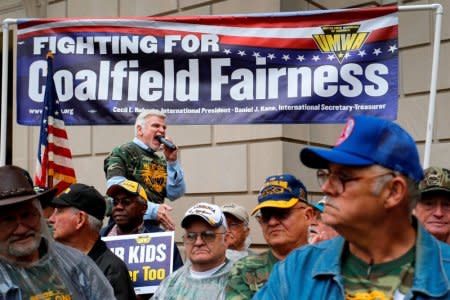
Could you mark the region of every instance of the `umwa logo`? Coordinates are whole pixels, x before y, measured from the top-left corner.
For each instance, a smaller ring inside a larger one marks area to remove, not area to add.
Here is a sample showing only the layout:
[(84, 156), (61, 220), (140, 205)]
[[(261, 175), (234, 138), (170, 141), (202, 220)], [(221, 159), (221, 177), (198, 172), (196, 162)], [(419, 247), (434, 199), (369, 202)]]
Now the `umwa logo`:
[(369, 32), (358, 32), (360, 25), (333, 25), (331, 26), (323, 26), (321, 27), (324, 33), (325, 34), (313, 34), (313, 37), (320, 50), (325, 53), (333, 53), (341, 64), (348, 51), (357, 50), (361, 48), (368, 36)]

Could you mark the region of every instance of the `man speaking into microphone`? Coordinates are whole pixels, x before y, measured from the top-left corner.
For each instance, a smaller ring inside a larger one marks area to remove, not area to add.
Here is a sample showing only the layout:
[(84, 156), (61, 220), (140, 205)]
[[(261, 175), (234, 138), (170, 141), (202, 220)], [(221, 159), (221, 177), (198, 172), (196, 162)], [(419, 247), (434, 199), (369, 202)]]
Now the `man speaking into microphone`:
[[(178, 160), (178, 149), (172, 141), (166, 136), (166, 115), (160, 111), (155, 109), (141, 111), (135, 122), (134, 130), (135, 134), (133, 141), (114, 148), (109, 155), (104, 161), (104, 169), (107, 181), (107, 188), (126, 179), (138, 182), (144, 187), (149, 199), (149, 203), (148, 208), (144, 217), (144, 222), (150, 220), (155, 223), (159, 223), (169, 230), (175, 230), (175, 224), (170, 215), (172, 208), (168, 205), (163, 203), (165, 198), (173, 201), (182, 196), (185, 191), (184, 173)], [(158, 153), (161, 149), (163, 154)]]

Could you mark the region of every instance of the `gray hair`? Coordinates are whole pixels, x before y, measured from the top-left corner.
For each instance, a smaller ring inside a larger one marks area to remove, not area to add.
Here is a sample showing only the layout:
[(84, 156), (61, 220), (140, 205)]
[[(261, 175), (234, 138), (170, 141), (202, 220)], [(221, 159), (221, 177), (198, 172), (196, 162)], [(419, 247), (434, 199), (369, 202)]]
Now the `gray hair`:
[[(102, 221), (91, 215), (85, 212), (87, 214), (88, 218), (88, 225), (90, 229), (96, 232), (99, 232), (101, 229), (103, 224)], [(81, 211), (77, 208), (73, 207), (70, 207), (70, 208), (74, 214), (75, 214)]]
[(375, 195), (380, 195), (381, 191), (384, 186), (389, 180), (391, 175), (397, 176), (401, 176), (405, 179), (407, 186), (407, 195), (409, 203), (409, 209), (411, 213), (415, 207), (419, 199), (421, 194), (418, 185), (418, 183), (414, 180), (404, 175), (397, 171), (394, 171), (386, 168), (382, 168), (387, 171), (391, 171), (391, 173), (379, 177), (375, 182), (372, 192)]
[(134, 129), (134, 133), (136, 137), (137, 136), (138, 126), (144, 127), (146, 123), (146, 118), (149, 116), (156, 116), (165, 119), (167, 118), (166, 114), (165, 114), (159, 110), (155, 109), (151, 109), (147, 110), (143, 110), (137, 117), (135, 121)]

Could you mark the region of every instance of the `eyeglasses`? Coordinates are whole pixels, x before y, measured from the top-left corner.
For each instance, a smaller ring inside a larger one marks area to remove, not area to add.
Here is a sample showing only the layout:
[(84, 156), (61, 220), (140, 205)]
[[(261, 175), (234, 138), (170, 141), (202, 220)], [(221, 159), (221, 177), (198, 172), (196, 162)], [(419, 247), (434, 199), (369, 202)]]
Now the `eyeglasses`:
[(388, 175), (396, 176), (395, 172), (389, 172), (372, 176), (365, 177), (361, 176), (348, 176), (344, 174), (334, 173), (328, 171), (328, 170), (319, 169), (317, 172), (317, 178), (319, 186), (322, 187), (327, 181), (335, 189), (338, 194), (344, 193), (346, 183), (353, 181), (365, 180), (366, 179), (371, 179)]
[(237, 228), (242, 227), (247, 224), (244, 222), (236, 223), (238, 222), (229, 222), (231, 223), (227, 223), (227, 224), (230, 229), (233, 228)]
[(132, 198), (125, 198), (119, 199), (113, 198), (113, 202), (112, 200), (113, 206), (116, 206), (120, 204), (125, 207), (130, 205), (135, 202), (133, 201), (136, 199)]
[(306, 209), (306, 207), (301, 206), (303, 207), (298, 207), (282, 209), (276, 208), (262, 208), (260, 211), (259, 215), (256, 215), (256, 219), (261, 223), (265, 224), (269, 222), (272, 217), (279, 221), (281, 221), (285, 220), (290, 217), (294, 210), (299, 209)]
[(11, 232), (15, 230), (19, 224), (23, 224), (25, 226), (30, 228), (34, 227), (39, 223), (40, 219), (40, 215), (38, 211), (36, 210), (32, 210), (34, 211), (26, 211), (19, 215), (18, 216), (14, 215), (9, 215), (1, 216), (0, 219), (0, 227), (2, 231)]
[(226, 232), (225, 232), (224, 232), (202, 231), (204, 232), (187, 232), (183, 237), (184, 242), (188, 244), (191, 244), (196, 242), (198, 237), (200, 236), (202, 240), (206, 243), (211, 243), (215, 241), (217, 235), (226, 234)]

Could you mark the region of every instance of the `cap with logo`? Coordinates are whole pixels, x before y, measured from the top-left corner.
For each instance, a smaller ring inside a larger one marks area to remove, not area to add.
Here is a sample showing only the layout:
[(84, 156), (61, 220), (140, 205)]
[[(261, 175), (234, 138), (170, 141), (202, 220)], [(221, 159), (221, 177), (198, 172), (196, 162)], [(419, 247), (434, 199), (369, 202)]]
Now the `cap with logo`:
[(450, 193), (450, 172), (447, 168), (434, 167), (430, 167), (424, 170), (425, 176), (423, 180), (419, 184), (419, 188), (422, 194), (433, 192), (441, 192)]
[(140, 197), (147, 201), (148, 201), (148, 198), (146, 193), (143, 187), (138, 183), (137, 182), (126, 179), (116, 184), (111, 185), (108, 189), (106, 193), (108, 196), (113, 197), (119, 193), (119, 192), (124, 191), (129, 194), (141, 196)]
[(247, 224), (249, 223), (249, 215), (246, 209), (243, 207), (234, 203), (230, 203), (222, 206), (221, 208), (224, 214), (229, 214), (235, 217), (241, 221)]
[(258, 195), (258, 204), (252, 211), (251, 215), (253, 215), (262, 208), (268, 207), (279, 208), (290, 208), (296, 205), (300, 201), (309, 204), (307, 200), (307, 191), (304, 185), (295, 176), (288, 174), (270, 176), (266, 178), (265, 182)]
[(42, 202), (53, 198), (57, 191), (55, 188), (51, 189), (38, 191), (34, 189), (32, 179), (27, 171), (19, 167), (11, 165), (8, 165), (0, 167), (0, 206), (13, 204), (37, 198)]
[(302, 163), (308, 167), (317, 169), (328, 168), (329, 163), (352, 166), (367, 166), (377, 164), (401, 173), (417, 182), (423, 178), (423, 171), (420, 163), (419, 156), (415, 142), (409, 134), (402, 128), (398, 125), (390, 121), (370, 116), (355, 116), (349, 118), (335, 146), (331, 149), (311, 147), (304, 148), (300, 153), (300, 159)]
[(207, 222), (210, 226), (214, 227), (218, 227), (222, 226), (227, 227), (225, 217), (220, 207), (216, 205), (204, 202), (196, 204), (187, 210), (182, 220), (181, 225), (183, 228), (187, 228), (192, 220), (196, 218), (200, 218)]
[(83, 211), (99, 220), (103, 220), (106, 210), (106, 203), (104, 198), (94, 187), (79, 183), (75, 183), (65, 190), (57, 197), (50, 201), (50, 205), (57, 207), (74, 207), (82, 211)]

